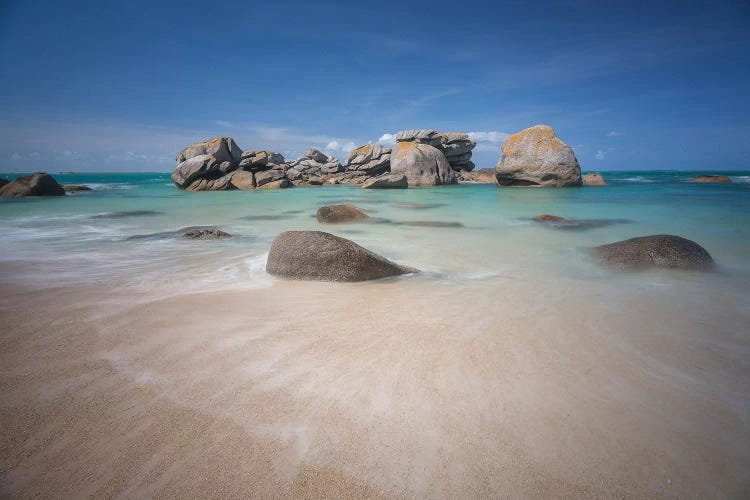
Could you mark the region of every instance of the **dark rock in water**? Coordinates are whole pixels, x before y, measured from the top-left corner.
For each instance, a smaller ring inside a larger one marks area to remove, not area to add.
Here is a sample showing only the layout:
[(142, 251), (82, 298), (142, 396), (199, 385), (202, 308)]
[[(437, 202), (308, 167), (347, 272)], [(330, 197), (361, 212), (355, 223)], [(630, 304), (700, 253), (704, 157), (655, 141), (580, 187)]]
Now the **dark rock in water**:
[(0, 196), (7, 198), (11, 198), (31, 196), (65, 196), (65, 190), (53, 177), (46, 173), (38, 172), (30, 176), (23, 176), (7, 183), (0, 190)]
[(363, 182), (361, 187), (364, 189), (401, 189), (408, 188), (408, 184), (407, 177), (402, 174), (384, 174), (377, 177), (369, 178)]
[(397, 224), (416, 227), (422, 227), (445, 228), (457, 228), (464, 227), (463, 223), (458, 222), (444, 221), (402, 221), (397, 223)]
[(437, 208), (446, 205), (442, 203), (426, 203), (404, 202), (397, 202), (392, 204), (398, 208), (413, 209), (417, 210), (422, 209), (428, 209)]
[(151, 216), (163, 214), (163, 212), (156, 211), (150, 210), (136, 210), (134, 211), (126, 211), (114, 212), (99, 214), (95, 215), (90, 218), (95, 219), (105, 219), (122, 218), (142, 216)]
[(64, 191), (68, 192), (77, 191), (89, 191), (93, 189), (88, 186), (84, 185), (64, 185), (62, 186), (64, 190)]
[(670, 235), (653, 235), (651, 236), (639, 237), (596, 247), (596, 252), (600, 262), (608, 266), (619, 269), (630, 268), (646, 268), (653, 267), (674, 268), (692, 270), (708, 270), (715, 264), (709, 253), (697, 243), (681, 237)]
[(540, 215), (533, 218), (534, 221), (543, 222), (556, 222), (565, 221), (566, 219), (562, 217), (546, 214), (542, 215)]
[(277, 236), (273, 242), (268, 257), (266, 269), (269, 274), (293, 279), (308, 280), (354, 282), (377, 279), (415, 272), (416, 270), (396, 264), (364, 248), (349, 240), (328, 233), (317, 231), (286, 231)]
[(350, 204), (339, 204), (320, 207), (317, 212), (316, 216), (318, 221), (322, 223), (339, 223), (348, 222), (370, 218), (362, 209)]
[(731, 183), (731, 179), (727, 176), (715, 175), (701, 175), (690, 179), (690, 182), (703, 183)]
[(231, 236), (230, 234), (220, 230), (216, 228), (209, 228), (207, 229), (192, 229), (188, 230), (183, 233), (183, 237), (190, 239), (197, 239), (204, 240), (225, 238)]
[(166, 231), (154, 233), (132, 235), (126, 238), (125, 241), (140, 240), (150, 241), (155, 240), (173, 239), (178, 238), (191, 231), (201, 231), (217, 229), (211, 226), (190, 226), (188, 227), (184, 227), (175, 231)]

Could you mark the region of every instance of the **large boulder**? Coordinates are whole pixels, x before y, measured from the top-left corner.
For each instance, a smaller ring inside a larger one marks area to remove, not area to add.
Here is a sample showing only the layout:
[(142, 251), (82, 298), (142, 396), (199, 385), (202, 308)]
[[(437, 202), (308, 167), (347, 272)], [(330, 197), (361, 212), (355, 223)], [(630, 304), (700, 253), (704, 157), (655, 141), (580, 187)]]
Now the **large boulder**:
[(65, 196), (65, 190), (51, 175), (42, 172), (38, 172), (28, 176), (23, 176), (7, 183), (0, 190), (0, 196), (7, 198), (12, 198), (30, 196)]
[(384, 174), (377, 177), (373, 177), (368, 179), (363, 182), (361, 187), (364, 189), (401, 189), (408, 188), (408, 183), (407, 178), (404, 174), (394, 173)]
[(536, 125), (508, 137), (502, 146), (503, 154), (495, 169), (497, 183), (501, 186), (534, 186), (557, 187), (580, 186), (582, 183), (580, 166), (571, 147), (559, 139), (551, 127), (544, 125)]
[(245, 170), (255, 172), (267, 169), (272, 168), (276, 165), (283, 165), (285, 160), (282, 154), (266, 150), (255, 150), (243, 152), (239, 163), (239, 167)]
[(255, 181), (256, 187), (261, 187), (269, 183), (286, 179), (285, 172), (281, 169), (271, 169), (258, 172), (254, 174)]
[(595, 249), (600, 262), (608, 266), (619, 269), (630, 268), (645, 268), (652, 267), (675, 268), (693, 270), (708, 270), (713, 266), (714, 262), (711, 256), (705, 249), (695, 242), (681, 237), (670, 235), (654, 235), (650, 236), (639, 237), (600, 246)]
[(495, 170), (492, 168), (485, 168), (473, 171), (461, 170), (455, 172), (459, 182), (485, 184), (496, 184)]
[(370, 218), (363, 210), (353, 205), (347, 204), (339, 204), (320, 207), (317, 212), (316, 216), (318, 221), (322, 223), (343, 223)]
[(250, 171), (242, 170), (237, 170), (231, 174), (230, 182), (232, 187), (235, 189), (244, 190), (253, 190), (256, 186), (254, 174)]
[(361, 172), (369, 176), (376, 176), (386, 172), (390, 169), (390, 165), (391, 149), (378, 144), (367, 144), (354, 149), (350, 152), (345, 162), (344, 166), (347, 171), (356, 171)]
[(690, 182), (701, 183), (731, 183), (731, 179), (727, 176), (715, 175), (700, 175), (690, 179), (689, 183)]
[(589, 173), (583, 176), (582, 182), (584, 186), (606, 186), (607, 184), (603, 177), (597, 173)]
[(430, 145), (418, 142), (401, 141), (397, 143), (391, 157), (391, 172), (406, 175), (409, 186), (431, 186), (457, 183), (456, 177), (445, 156), (440, 150)]
[(204, 155), (211, 155), (220, 163), (227, 161), (235, 165), (239, 163), (243, 152), (231, 137), (215, 137), (215, 138), (205, 141), (192, 144), (181, 151), (176, 158), (177, 164), (179, 164), (194, 157)]
[(214, 172), (212, 175), (204, 177), (196, 177), (185, 189), (188, 191), (216, 191), (233, 189), (232, 182), (233, 173), (223, 174), (220, 172)]
[(287, 278), (306, 280), (356, 282), (382, 278), (415, 272), (416, 270), (396, 264), (362, 247), (351, 241), (328, 233), (317, 231), (286, 231), (277, 236), (272, 243), (267, 262), (266, 269), (269, 274)]
[(471, 160), (472, 154), (472, 150), (476, 147), (476, 142), (469, 138), (468, 134), (460, 132), (445, 132), (438, 134), (441, 143), (437, 146), (444, 154), (452, 169), (456, 171), (470, 171), (476, 167)]

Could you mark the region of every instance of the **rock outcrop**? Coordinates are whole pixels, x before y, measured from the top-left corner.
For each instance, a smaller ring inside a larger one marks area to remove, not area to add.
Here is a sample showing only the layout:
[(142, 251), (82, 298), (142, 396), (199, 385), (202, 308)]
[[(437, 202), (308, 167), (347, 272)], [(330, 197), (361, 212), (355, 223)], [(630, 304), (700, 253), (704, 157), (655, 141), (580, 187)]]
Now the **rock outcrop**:
[(289, 180), (296, 184), (310, 183), (311, 179), (317, 185), (322, 184), (323, 177), (342, 172), (344, 168), (335, 156), (328, 155), (314, 148), (309, 148), (302, 157), (296, 160), (286, 162), (286, 175)]
[(559, 187), (580, 186), (582, 183), (580, 166), (571, 147), (559, 139), (551, 127), (544, 125), (536, 125), (508, 137), (502, 146), (503, 154), (495, 169), (497, 183), (501, 186), (532, 186)]
[[(457, 183), (455, 174), (442, 151), (423, 141), (431, 140), (429, 134), (424, 134), (419, 131), (400, 132), (397, 136), (397, 143), (391, 155), (391, 172), (395, 174), (402, 174), (406, 176), (409, 186), (431, 186)], [(412, 137), (416, 140), (405, 140)], [(435, 140), (439, 142), (439, 135)]]
[(459, 182), (489, 184), (496, 184), (495, 170), (491, 168), (485, 168), (473, 171), (461, 170), (457, 171), (456, 175)]
[(364, 211), (354, 205), (346, 204), (339, 204), (337, 205), (323, 206), (318, 209), (316, 216), (318, 221), (322, 223), (341, 223), (359, 220), (368, 219), (369, 217)]
[(451, 167), (455, 171), (472, 171), (475, 167), (474, 163), (471, 161), (472, 151), (476, 146), (476, 142), (469, 138), (468, 134), (460, 132), (445, 132), (439, 134), (440, 143), (437, 147), (444, 153)]
[(38, 172), (28, 176), (20, 177), (4, 185), (0, 190), (0, 196), (6, 198), (13, 198), (31, 196), (65, 196), (65, 190), (51, 175), (42, 172)]
[(583, 176), (582, 182), (584, 186), (606, 186), (607, 184), (603, 177), (597, 173), (589, 173)]
[(410, 273), (416, 270), (396, 264), (362, 247), (351, 241), (328, 233), (317, 231), (287, 231), (277, 236), (272, 243), (267, 262), (266, 269), (269, 274), (282, 277), (303, 280), (336, 281), (353, 282), (377, 279)]
[(695, 242), (681, 237), (670, 235), (654, 235), (650, 236), (639, 237), (600, 246), (595, 249), (599, 260), (602, 264), (618, 269), (660, 267), (693, 270), (708, 270), (713, 266), (714, 262), (711, 256), (705, 249)]
[(715, 175), (701, 175), (693, 178), (688, 182), (703, 183), (731, 183), (731, 179), (727, 176)]
[(378, 176), (390, 170), (391, 149), (378, 144), (366, 144), (355, 149), (350, 152), (345, 162), (344, 166), (347, 171), (353, 171), (360, 172), (368, 176)]
[(407, 178), (404, 174), (392, 173), (388, 173), (375, 177), (369, 178), (363, 182), (361, 187), (364, 189), (403, 189), (408, 188), (408, 183)]

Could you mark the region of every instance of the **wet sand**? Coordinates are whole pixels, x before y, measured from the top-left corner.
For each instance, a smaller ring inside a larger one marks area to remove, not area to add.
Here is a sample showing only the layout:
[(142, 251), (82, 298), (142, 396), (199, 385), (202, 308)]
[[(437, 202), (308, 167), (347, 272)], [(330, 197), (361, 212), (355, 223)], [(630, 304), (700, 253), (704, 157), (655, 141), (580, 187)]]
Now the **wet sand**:
[(596, 303), (596, 289), (530, 304), (538, 285), (497, 278), (488, 294), (479, 289), (471, 301), (459, 302), (449, 288), (417, 280), (399, 280), (355, 285), (279, 282), (269, 289), (194, 294), (164, 298), (130, 294), (99, 285), (80, 285), (48, 289), (0, 288), (0, 450), (0, 493), (13, 497), (388, 497), (576, 497), (690, 497), (741, 498), (750, 493), (748, 348), (745, 317), (740, 314), (706, 316), (683, 300), (632, 297), (627, 304)]

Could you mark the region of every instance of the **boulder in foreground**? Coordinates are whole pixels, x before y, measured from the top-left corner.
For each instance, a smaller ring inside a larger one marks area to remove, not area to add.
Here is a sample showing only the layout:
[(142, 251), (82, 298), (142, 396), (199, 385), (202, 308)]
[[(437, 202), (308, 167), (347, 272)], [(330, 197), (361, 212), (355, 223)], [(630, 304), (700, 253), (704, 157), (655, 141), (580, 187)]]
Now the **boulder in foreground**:
[(9, 182), (0, 189), (0, 196), (7, 198), (12, 198), (30, 196), (65, 196), (65, 190), (51, 175), (41, 172), (37, 172), (30, 176), (23, 176)]
[(340, 204), (336, 205), (324, 206), (318, 209), (316, 216), (318, 221), (322, 223), (340, 223), (353, 221), (357, 220), (368, 219), (369, 217), (364, 211), (354, 205), (346, 204)]
[(606, 186), (607, 184), (603, 177), (597, 173), (588, 173), (583, 177), (582, 181), (584, 186)]
[(600, 262), (608, 266), (619, 269), (656, 267), (695, 270), (708, 270), (715, 264), (709, 253), (697, 243), (681, 237), (670, 235), (653, 235), (651, 236), (639, 237), (596, 247), (596, 252)]
[(690, 179), (690, 182), (703, 183), (731, 183), (731, 179), (729, 177), (720, 175), (700, 175)]
[(527, 186), (558, 187), (581, 186), (582, 182), (580, 166), (571, 147), (557, 137), (553, 129), (546, 125), (536, 125), (508, 137), (502, 146), (503, 154), (495, 169), (496, 178), (499, 186)]
[(354, 282), (377, 279), (411, 273), (416, 270), (392, 262), (364, 248), (349, 240), (328, 233), (317, 231), (286, 231), (277, 236), (272, 243), (265, 270), (270, 274), (287, 278), (303, 280)]
[(384, 174), (377, 177), (369, 178), (365, 181), (363, 183), (361, 187), (365, 189), (401, 189), (408, 188), (408, 184), (407, 177), (403, 174)]

